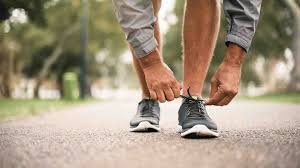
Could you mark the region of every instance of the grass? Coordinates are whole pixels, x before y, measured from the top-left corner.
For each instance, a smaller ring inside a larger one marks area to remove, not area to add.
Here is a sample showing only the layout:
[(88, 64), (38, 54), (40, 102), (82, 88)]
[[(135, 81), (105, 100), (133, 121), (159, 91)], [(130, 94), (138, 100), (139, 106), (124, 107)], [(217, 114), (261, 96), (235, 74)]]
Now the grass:
[[(36, 115), (41, 113), (55, 111), (60, 110), (64, 108), (89, 102), (91, 102), (91, 100), (80, 101), (80, 100), (76, 101), (56, 100), (47, 100), (29, 99), (31, 100), (23, 99), (0, 99), (0, 121), (5, 121), (10, 119), (26, 117), (27, 116)], [(285, 93), (281, 94), (268, 94), (260, 96), (253, 97), (239, 96), (238, 99), (243, 100), (259, 101), (272, 102), (289, 103), (300, 104), (300, 93)]]
[(90, 100), (80, 101), (81, 100), (76, 101), (56, 100), (49, 100), (29, 99), (0, 99), (0, 121), (4, 121), (15, 118), (19, 118), (32, 115), (36, 115), (41, 113), (55, 111), (60, 110), (63, 108), (81, 104), (88, 102), (90, 102)]
[(259, 101), (274, 102), (289, 103), (300, 104), (300, 93), (278, 93), (274, 94), (269, 94), (258, 96), (252, 97), (240, 96), (242, 97), (238, 97), (243, 100), (252, 100)]

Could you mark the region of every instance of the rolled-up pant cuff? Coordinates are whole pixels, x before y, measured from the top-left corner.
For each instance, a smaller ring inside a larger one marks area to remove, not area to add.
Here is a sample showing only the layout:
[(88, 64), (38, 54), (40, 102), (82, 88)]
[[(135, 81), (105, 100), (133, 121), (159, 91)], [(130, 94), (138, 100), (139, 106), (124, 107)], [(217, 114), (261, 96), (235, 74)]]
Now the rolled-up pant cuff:
[(228, 33), (225, 40), (225, 44), (228, 46), (230, 43), (234, 43), (238, 45), (243, 48), (246, 52), (248, 52), (251, 44), (251, 40), (244, 40), (246, 39), (238, 35), (229, 33), (229, 35)]
[(154, 36), (153, 36), (144, 42), (136, 46), (133, 46), (133, 48), (135, 52), (137, 58), (141, 58), (146, 56), (153, 52), (157, 47), (157, 42)]

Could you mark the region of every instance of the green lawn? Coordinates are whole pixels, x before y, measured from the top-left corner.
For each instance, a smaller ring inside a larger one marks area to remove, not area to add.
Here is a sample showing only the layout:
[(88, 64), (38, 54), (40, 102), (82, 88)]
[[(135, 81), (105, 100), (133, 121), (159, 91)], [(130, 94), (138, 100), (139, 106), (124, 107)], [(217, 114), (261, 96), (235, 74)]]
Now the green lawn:
[(275, 94), (269, 94), (258, 96), (252, 97), (240, 96), (239, 98), (243, 100), (249, 100), (260, 101), (275, 102), (290, 103), (299, 104), (300, 102), (300, 93), (284, 93), (280, 94), (279, 93)]
[(40, 113), (47, 112), (56, 111), (66, 107), (68, 107), (85, 103), (90, 102), (90, 100), (80, 101), (76, 101), (56, 100), (42, 100), (34, 99), (30, 100), (24, 99), (0, 99), (0, 121), (3, 121), (18, 117), (23, 117), (31, 115), (35, 115)]
[[(0, 121), (3, 121), (15, 118), (25, 117), (26, 116), (39, 114), (44, 112), (48, 112), (60, 110), (64, 108), (82, 104), (85, 103), (93, 101), (91, 100), (80, 101), (52, 100), (41, 100), (35, 99), (31, 100), (21, 99), (0, 99)], [(253, 97), (239, 96), (238, 99), (241, 100), (262, 101), (269, 102), (274, 102), (289, 103), (300, 104), (300, 94), (298, 93), (286, 93), (282, 94), (270, 94), (259, 96)]]

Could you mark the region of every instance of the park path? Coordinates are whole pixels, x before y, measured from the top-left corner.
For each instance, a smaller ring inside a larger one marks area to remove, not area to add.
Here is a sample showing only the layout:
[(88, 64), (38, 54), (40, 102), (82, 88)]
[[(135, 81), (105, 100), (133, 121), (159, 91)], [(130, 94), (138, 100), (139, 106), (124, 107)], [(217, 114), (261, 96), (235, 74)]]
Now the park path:
[(300, 168), (300, 105), (257, 102), (251, 101), (237, 101), (226, 107), (212, 107), (208, 109), (212, 118), (217, 122), (221, 132), (221, 137), (214, 139), (182, 139), (176, 131), (177, 117), (177, 110), (180, 104), (180, 100), (161, 105), (162, 111), (161, 123), (162, 131), (158, 133), (128, 133), (128, 123), (131, 117), (135, 112), (137, 99), (121, 99), (123, 100), (104, 101), (72, 108), (64, 111), (49, 113), (24, 119), (0, 123), (0, 168), (25, 167), (50, 168), (73, 167), (92, 167), (99, 168), (122, 167), (138, 168), (145, 167), (170, 167), (175, 168), (184, 167), (188, 168), (193, 167), (267, 167), (274, 168), (278, 167)]

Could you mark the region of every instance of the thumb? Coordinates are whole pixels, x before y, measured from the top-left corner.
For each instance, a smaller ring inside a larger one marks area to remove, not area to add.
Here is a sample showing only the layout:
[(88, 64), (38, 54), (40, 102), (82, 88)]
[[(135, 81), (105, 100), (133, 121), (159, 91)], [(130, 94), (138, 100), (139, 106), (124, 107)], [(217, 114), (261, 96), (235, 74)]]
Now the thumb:
[(215, 95), (218, 90), (218, 82), (215, 80), (213, 80), (212, 79), (210, 92), (209, 99), (213, 97)]
[(220, 101), (226, 96), (226, 94), (220, 90), (219, 89), (216, 93), (205, 102), (205, 105), (215, 105)]

